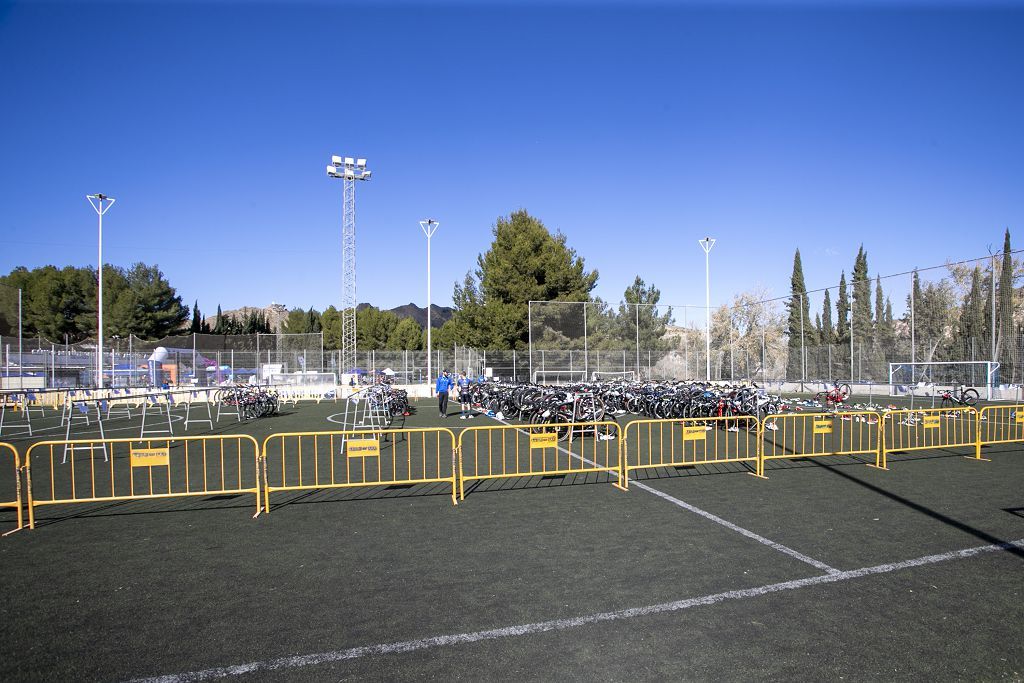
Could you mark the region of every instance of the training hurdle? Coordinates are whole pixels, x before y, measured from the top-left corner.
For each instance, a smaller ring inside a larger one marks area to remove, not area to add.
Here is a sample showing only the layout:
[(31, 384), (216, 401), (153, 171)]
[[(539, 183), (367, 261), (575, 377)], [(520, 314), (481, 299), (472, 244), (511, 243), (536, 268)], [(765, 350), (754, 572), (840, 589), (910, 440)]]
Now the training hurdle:
[(989, 406), (983, 408), (979, 411), (977, 438), (975, 453), (975, 459), (983, 460), (981, 453), (982, 447), (986, 445), (1005, 443), (1024, 442), (1024, 405), (1020, 404)]
[(434, 483), (450, 483), (452, 503), (456, 504), (456, 445), (454, 433), (447, 428), (403, 428), (368, 431), (347, 430), (272, 434), (264, 440), (262, 448), (264, 509), (269, 513), (271, 492), (363, 487), (394, 486)]
[(878, 465), (880, 446), (880, 419), (878, 413), (867, 411), (844, 411), (824, 413), (775, 414), (764, 417), (759, 428), (761, 442), (756, 475), (765, 479), (765, 462), (769, 460), (818, 458), (836, 456), (871, 455), (875, 457), (874, 465)]
[(977, 454), (979, 414), (976, 409), (967, 407), (888, 411), (884, 414), (881, 426), (882, 443), (876, 465), (886, 470), (889, 455), (896, 452), (962, 447), (974, 447)]
[(759, 422), (752, 416), (731, 416), (700, 418), (636, 420), (625, 424), (623, 440), (623, 452), (625, 488), (628, 488), (629, 473), (640, 470), (749, 462), (757, 463)]
[[(11, 457), (13, 469), (4, 467), (5, 472), (0, 478), (6, 490), (9, 477), (13, 478), (14, 498), (10, 500), (4, 499), (0, 500), (0, 508), (15, 508), (17, 515), (17, 527), (2, 534), (5, 536), (24, 527), (23, 515), (21, 477), (21, 467), (19, 455), (16, 449), (10, 443), (0, 442), (0, 459)], [(0, 497), (8, 495), (0, 493)]]
[[(256, 517), (262, 509), (259, 491), (259, 445), (253, 437), (245, 435), (167, 437), (143, 439), (113, 439), (39, 442), (31, 446), (25, 456), (26, 489), (29, 527), (34, 528), (36, 506), (213, 495), (250, 494), (255, 497)], [(99, 449), (110, 456), (105, 462), (99, 463), (92, 453)], [(70, 452), (71, 458), (63, 463), (59, 455)], [(88, 451), (90, 455), (76, 457), (75, 452)]]
[(615, 477), (614, 485), (625, 490), (625, 478), (622, 469), (620, 425), (613, 421), (590, 422), (525, 425), (475, 426), (464, 429), (459, 435), (458, 458), (460, 500), (465, 498), (465, 481), (605, 472)]

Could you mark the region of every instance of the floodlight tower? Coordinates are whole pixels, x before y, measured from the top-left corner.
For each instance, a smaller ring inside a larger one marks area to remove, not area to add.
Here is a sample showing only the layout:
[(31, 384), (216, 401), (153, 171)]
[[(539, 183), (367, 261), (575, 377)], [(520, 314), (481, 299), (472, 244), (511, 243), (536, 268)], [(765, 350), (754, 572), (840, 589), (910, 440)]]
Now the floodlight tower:
[(341, 350), (341, 373), (356, 366), (356, 273), (355, 224), (355, 181), (368, 181), (372, 172), (366, 169), (366, 159), (361, 158), (357, 159), (332, 155), (330, 164), (326, 166), (327, 176), (344, 180), (342, 242), (342, 278), (341, 319), (342, 327)]
[(710, 321), (710, 275), (709, 254), (716, 242), (715, 238), (706, 237), (698, 241), (702, 248), (706, 256), (706, 332), (705, 336), (706, 340), (706, 381), (710, 382), (711, 369), (710, 350), (710, 338), (711, 334)]

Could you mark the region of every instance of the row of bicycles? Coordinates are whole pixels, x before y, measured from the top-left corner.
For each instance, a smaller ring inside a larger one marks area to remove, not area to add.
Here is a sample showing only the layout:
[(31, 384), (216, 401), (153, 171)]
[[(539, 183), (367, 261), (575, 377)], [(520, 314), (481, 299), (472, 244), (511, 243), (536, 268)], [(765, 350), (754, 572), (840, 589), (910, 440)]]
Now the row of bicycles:
[(254, 385), (240, 385), (220, 388), (214, 395), (214, 402), (233, 410), (237, 408), (240, 418), (244, 420), (250, 420), (273, 415), (279, 413), (280, 401), (278, 393), (275, 389)]

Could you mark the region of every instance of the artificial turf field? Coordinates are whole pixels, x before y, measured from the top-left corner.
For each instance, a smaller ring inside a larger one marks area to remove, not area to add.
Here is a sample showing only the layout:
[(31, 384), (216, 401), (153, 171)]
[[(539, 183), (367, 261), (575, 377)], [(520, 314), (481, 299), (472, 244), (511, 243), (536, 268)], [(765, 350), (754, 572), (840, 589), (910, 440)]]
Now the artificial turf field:
[[(965, 449), (922, 451), (891, 458), (888, 472), (866, 467), (864, 457), (769, 461), (767, 481), (748, 476), (743, 463), (649, 470), (622, 492), (603, 474), (485, 480), (468, 487), (466, 499), (453, 507), (450, 484), (275, 493), (270, 513), (252, 519), (252, 496), (214, 496), (38, 508), (37, 527), (0, 539), (1, 680), (202, 680), (226, 677), (260, 680), (424, 679), (501, 680), (730, 680), (778, 679), (1021, 680), (1024, 676), (1024, 465), (1020, 444), (985, 448), (987, 462), (964, 459)], [(340, 402), (285, 408), (282, 415), (241, 425), (223, 420), (214, 432), (253, 435), (338, 428), (327, 418), (343, 409)], [(438, 418), (433, 404), (423, 400), (405, 426), (461, 428), (498, 423), (482, 415), (471, 421)], [(137, 422), (107, 423), (108, 437), (135, 437)], [(0, 527), (11, 528), (14, 512), (2, 511)], [(51, 428), (36, 437), (63, 438), (63, 430)], [(1, 435), (24, 451), (30, 441)]]

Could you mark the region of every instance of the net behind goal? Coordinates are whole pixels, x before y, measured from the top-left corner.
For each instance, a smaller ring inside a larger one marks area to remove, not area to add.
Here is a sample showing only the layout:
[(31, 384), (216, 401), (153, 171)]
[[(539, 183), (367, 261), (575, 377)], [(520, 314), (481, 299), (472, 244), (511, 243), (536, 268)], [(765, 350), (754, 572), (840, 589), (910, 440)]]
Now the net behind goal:
[(962, 361), (958, 362), (942, 362), (890, 363), (889, 368), (890, 395), (910, 392), (921, 386), (940, 388), (972, 387), (978, 389), (983, 397), (991, 398), (991, 388), (998, 384), (998, 375), (999, 363), (990, 361)]

